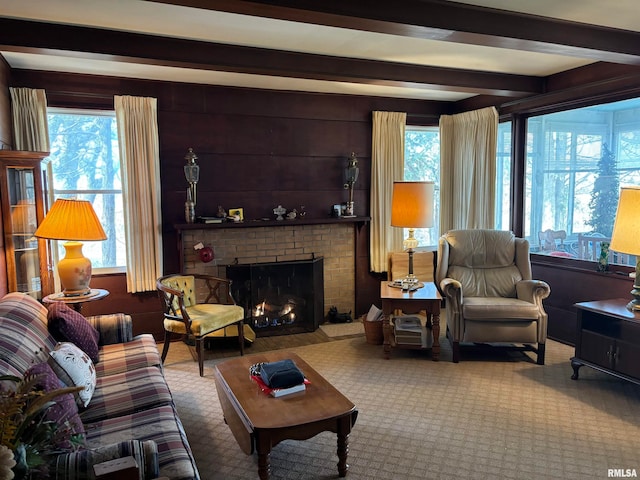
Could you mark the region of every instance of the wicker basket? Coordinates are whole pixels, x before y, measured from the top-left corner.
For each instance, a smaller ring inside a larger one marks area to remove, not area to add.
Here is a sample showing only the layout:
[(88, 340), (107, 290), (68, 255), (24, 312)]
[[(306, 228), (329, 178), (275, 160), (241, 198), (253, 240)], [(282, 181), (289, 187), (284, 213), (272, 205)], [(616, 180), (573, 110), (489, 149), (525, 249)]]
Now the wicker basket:
[(361, 318), (364, 328), (366, 340), (367, 344), (379, 345), (383, 344), (384, 337), (383, 336), (383, 332), (382, 321), (366, 321), (366, 315)]

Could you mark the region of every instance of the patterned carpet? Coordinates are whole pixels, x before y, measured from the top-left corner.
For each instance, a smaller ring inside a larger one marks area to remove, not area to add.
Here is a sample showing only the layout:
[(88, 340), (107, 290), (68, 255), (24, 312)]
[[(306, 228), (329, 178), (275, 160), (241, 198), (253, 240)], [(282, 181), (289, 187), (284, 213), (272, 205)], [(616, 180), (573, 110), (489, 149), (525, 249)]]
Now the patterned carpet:
[[(335, 340), (318, 331), (303, 338), (260, 339), (245, 353), (258, 352), (267, 344), (273, 348), (287, 347), (296, 352), (357, 405), (360, 414), (350, 437), (348, 478), (353, 480), (390, 479), (606, 479), (609, 469), (636, 469), (640, 474), (640, 387), (583, 367), (578, 381), (570, 380), (572, 348), (552, 341), (547, 342), (547, 365), (540, 366), (520, 352), (476, 353), (464, 350), (460, 364), (452, 364), (449, 343), (442, 338), (443, 351), (440, 362), (432, 362), (426, 352), (395, 349), (389, 362), (382, 358), (381, 346), (366, 344), (363, 334)], [(244, 455), (223, 419), (212, 376), (214, 364), (237, 353), (230, 347), (208, 352), (204, 378), (199, 378), (197, 366), (184, 343), (173, 343), (165, 365), (165, 373), (194, 453), (203, 480), (257, 479), (257, 457)], [(324, 433), (306, 441), (284, 441), (274, 448), (271, 457), (272, 479), (337, 479), (336, 436), (330, 433)]]

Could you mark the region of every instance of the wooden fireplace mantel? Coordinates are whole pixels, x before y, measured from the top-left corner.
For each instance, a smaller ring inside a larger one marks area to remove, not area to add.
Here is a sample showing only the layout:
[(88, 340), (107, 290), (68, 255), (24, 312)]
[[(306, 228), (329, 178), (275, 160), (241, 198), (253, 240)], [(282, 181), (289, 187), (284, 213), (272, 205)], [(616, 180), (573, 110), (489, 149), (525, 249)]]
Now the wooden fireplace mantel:
[(352, 223), (368, 223), (372, 218), (368, 216), (358, 216), (348, 218), (342, 217), (310, 218), (276, 221), (278, 220), (249, 220), (241, 222), (228, 222), (208, 224), (204, 223), (196, 223), (174, 224), (175, 230), (179, 232), (187, 230), (217, 229), (232, 228), (280, 227), (302, 225), (314, 225), (329, 224)]

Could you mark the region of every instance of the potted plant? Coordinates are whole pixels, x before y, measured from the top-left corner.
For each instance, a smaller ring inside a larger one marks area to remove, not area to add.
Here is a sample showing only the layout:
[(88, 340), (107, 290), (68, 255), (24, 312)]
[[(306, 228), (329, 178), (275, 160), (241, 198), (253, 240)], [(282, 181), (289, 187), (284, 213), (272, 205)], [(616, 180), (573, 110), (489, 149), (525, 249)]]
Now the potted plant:
[[(84, 436), (73, 432), (68, 421), (60, 423), (48, 419), (46, 414), (60, 396), (80, 391), (82, 387), (66, 387), (45, 391), (39, 387), (40, 375), (28, 374), (23, 378), (8, 375), (0, 377), (0, 410), (0, 480), (43, 478), (48, 477), (48, 463), (58, 454), (78, 449), (84, 441)], [(15, 382), (15, 389), (4, 388), (5, 382)]]

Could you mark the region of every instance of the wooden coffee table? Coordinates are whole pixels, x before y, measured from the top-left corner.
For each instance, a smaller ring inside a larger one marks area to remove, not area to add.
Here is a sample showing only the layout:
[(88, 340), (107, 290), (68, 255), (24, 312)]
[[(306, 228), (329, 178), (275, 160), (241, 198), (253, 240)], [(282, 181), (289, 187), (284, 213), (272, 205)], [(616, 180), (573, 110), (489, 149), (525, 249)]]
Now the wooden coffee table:
[[(235, 358), (218, 364), (215, 369), (214, 376), (218, 395), (226, 421), (239, 445), (246, 454), (250, 455), (257, 450), (258, 458), (258, 471), (260, 479), (265, 480), (269, 478), (270, 470), (270, 453), (272, 448), (285, 439), (305, 440), (325, 431), (337, 433), (338, 474), (343, 478), (347, 472), (348, 437), (357, 417), (356, 406), (295, 353), (282, 351)], [(260, 362), (270, 362), (291, 358), (303, 372), (310, 383), (305, 391), (275, 398), (263, 393), (255, 382), (250, 379), (249, 368), (252, 364)]]

